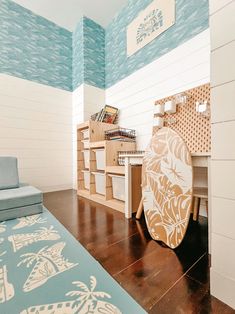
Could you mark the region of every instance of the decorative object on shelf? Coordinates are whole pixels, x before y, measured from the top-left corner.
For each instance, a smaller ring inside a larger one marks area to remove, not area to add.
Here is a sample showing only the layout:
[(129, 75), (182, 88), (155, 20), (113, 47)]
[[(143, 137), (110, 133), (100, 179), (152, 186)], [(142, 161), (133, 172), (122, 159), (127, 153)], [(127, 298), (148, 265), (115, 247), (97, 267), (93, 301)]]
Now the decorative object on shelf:
[(151, 4), (138, 15), (131, 23), (127, 28), (127, 54), (129, 57), (148, 44), (165, 31), (175, 24), (175, 0), (167, 0), (169, 1), (161, 0), (153, 0)]
[(158, 128), (162, 128), (164, 125), (164, 119), (161, 117), (154, 117), (153, 126)]
[(176, 113), (176, 103), (174, 99), (166, 102), (165, 101), (164, 108), (165, 113), (172, 114)]
[(197, 101), (196, 104), (196, 112), (202, 115), (203, 117), (208, 118), (210, 117), (210, 109), (209, 104), (207, 100), (206, 100), (202, 102)]
[(121, 127), (111, 130), (105, 131), (105, 140), (115, 140), (119, 141), (134, 142), (136, 141), (136, 131), (132, 129), (122, 128)]
[(179, 246), (183, 240), (186, 233), (191, 211), (193, 184), (193, 175), (191, 155), (186, 144), (180, 136), (176, 132), (169, 128), (164, 127), (156, 132), (152, 138), (150, 144), (147, 149), (143, 160), (142, 177), (142, 193), (145, 216), (149, 232), (153, 239), (164, 242), (168, 246), (173, 249)]
[(91, 118), (92, 122), (93, 121), (108, 123), (113, 124), (116, 122), (118, 115), (118, 108), (113, 107), (108, 105), (105, 105), (105, 106), (101, 111), (97, 113), (92, 115)]
[(160, 104), (159, 104), (155, 106), (154, 111), (154, 116), (159, 116), (160, 117), (164, 115), (164, 106)]
[(141, 165), (142, 163), (142, 159), (144, 155), (145, 151), (140, 151), (134, 150), (136, 151), (119, 151), (118, 154), (118, 163), (120, 166), (124, 166), (125, 164), (125, 160), (126, 156), (131, 156), (136, 160), (134, 161), (133, 161), (132, 165)]

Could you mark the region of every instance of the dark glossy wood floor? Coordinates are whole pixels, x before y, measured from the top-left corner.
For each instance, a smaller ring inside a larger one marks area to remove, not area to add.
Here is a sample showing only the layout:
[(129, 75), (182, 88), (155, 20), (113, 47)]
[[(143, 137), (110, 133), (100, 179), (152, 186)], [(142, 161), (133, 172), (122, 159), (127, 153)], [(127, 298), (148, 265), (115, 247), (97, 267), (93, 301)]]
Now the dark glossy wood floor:
[[(148, 313), (155, 314), (211, 313), (226, 314), (235, 313), (232, 309), (210, 295), (209, 290), (209, 272), (207, 248), (207, 219), (201, 217), (199, 223), (191, 222), (185, 239), (181, 246), (174, 251), (164, 247), (151, 239), (148, 233), (144, 219), (138, 222), (134, 219), (126, 220), (122, 214), (98, 204), (82, 199), (77, 199), (76, 191), (67, 191), (48, 193), (44, 195), (44, 204), (54, 215), (79, 241), (128, 292)], [(137, 313), (124, 313), (128, 314), (139, 314)]]

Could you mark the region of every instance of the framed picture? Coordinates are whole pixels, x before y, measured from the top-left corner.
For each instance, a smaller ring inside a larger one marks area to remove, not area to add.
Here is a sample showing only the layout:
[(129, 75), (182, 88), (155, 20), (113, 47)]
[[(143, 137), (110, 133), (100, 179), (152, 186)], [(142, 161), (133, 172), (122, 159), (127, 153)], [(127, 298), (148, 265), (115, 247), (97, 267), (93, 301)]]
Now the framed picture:
[(148, 44), (173, 25), (175, 24), (175, 0), (154, 0), (150, 5), (137, 16), (127, 28), (127, 55), (130, 56), (132, 55)]

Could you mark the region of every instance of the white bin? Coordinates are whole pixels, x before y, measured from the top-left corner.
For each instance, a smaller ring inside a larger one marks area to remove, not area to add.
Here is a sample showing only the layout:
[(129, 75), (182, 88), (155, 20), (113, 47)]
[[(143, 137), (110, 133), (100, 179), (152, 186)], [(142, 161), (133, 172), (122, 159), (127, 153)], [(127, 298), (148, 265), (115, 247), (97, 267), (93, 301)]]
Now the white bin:
[(90, 154), (89, 150), (83, 150), (85, 151), (81, 151), (83, 152), (84, 160), (84, 164), (86, 169), (89, 169), (89, 165), (90, 161), (89, 162), (90, 158)]
[(94, 149), (93, 151), (95, 152), (96, 156), (96, 164), (97, 170), (105, 170), (105, 152), (103, 148), (99, 149)]
[(83, 172), (84, 178), (84, 185), (85, 189), (89, 190), (90, 188), (90, 172), (85, 170), (81, 171)]
[(105, 195), (105, 175), (106, 174), (97, 172), (93, 172), (91, 173), (95, 175), (95, 177), (96, 193), (100, 194)]
[(87, 140), (82, 140), (83, 146), (84, 144), (84, 149), (89, 149), (89, 145), (90, 147), (89, 142), (90, 144), (89, 140), (85, 139)]
[(109, 175), (112, 179), (113, 199), (114, 198), (123, 201), (125, 201), (125, 176), (122, 176), (110, 174)]
[(88, 128), (80, 131), (83, 133), (83, 139), (89, 139), (89, 129)]

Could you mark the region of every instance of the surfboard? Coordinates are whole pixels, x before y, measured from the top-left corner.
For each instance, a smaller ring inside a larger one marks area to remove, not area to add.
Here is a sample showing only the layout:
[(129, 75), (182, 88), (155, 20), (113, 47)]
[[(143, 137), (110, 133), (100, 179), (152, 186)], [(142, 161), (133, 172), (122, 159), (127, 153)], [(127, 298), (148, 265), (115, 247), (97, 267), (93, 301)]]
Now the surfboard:
[(169, 247), (173, 249), (177, 248), (182, 242), (186, 233), (190, 217), (192, 200), (193, 184), (193, 175), (191, 154), (186, 144), (179, 134), (170, 128), (164, 127), (157, 131), (151, 140), (147, 148), (143, 159), (142, 174), (142, 190), (144, 211), (149, 233), (154, 240), (161, 241)]

